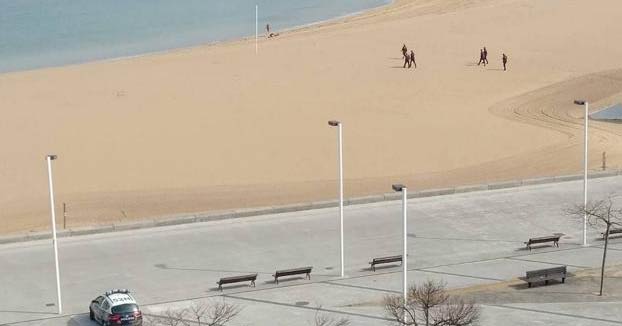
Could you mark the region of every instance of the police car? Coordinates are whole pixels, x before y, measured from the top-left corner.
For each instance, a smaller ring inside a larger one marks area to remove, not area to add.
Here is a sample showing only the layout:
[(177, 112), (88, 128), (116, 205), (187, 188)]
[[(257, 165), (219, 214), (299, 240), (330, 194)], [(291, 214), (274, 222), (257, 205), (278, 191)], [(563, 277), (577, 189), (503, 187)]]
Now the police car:
[(89, 307), (89, 311), (90, 319), (95, 321), (104, 326), (125, 325), (138, 326), (142, 326), (142, 314), (135, 300), (127, 289), (117, 289), (108, 291), (103, 295), (99, 296), (92, 301)]

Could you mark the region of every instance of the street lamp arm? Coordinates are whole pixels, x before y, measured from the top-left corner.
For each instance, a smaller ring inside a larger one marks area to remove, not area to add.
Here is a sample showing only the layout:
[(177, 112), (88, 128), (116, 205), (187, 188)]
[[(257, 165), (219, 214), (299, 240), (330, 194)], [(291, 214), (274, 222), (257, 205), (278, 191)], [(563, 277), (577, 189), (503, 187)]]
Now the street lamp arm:
[(393, 190), (397, 192), (402, 192), (404, 189), (408, 189), (407, 188), (405, 185), (401, 184), (393, 184), (392, 187)]

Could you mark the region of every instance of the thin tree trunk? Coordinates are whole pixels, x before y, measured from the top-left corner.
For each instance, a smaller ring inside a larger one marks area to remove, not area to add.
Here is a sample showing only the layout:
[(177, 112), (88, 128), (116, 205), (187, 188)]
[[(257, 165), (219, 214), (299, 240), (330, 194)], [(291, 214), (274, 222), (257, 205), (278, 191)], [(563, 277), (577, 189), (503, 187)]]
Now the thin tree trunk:
[(601, 270), (600, 289), (599, 296), (603, 296), (603, 289), (604, 277), (605, 267), (606, 257), (608, 245), (609, 232), (610, 228), (610, 223), (607, 223), (607, 226), (605, 236), (605, 243), (603, 252), (603, 256)]

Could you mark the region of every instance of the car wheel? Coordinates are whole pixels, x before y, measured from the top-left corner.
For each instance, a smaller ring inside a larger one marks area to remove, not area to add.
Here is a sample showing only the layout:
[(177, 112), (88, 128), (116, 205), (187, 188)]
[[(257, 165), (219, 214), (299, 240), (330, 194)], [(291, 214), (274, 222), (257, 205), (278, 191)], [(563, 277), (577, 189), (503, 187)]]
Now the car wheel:
[(94, 319), (94, 314), (92, 310), (90, 308), (89, 311), (89, 316), (90, 320), (94, 320), (95, 318)]

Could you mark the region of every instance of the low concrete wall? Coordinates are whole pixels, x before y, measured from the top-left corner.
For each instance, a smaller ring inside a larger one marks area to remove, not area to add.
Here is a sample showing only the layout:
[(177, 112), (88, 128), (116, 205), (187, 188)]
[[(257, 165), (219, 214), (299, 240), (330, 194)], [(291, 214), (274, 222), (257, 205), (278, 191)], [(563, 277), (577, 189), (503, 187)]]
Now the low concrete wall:
[[(145, 219), (129, 223), (123, 223), (101, 226), (91, 226), (61, 230), (57, 231), (57, 237), (65, 237), (141, 229), (166, 226), (240, 218), (246, 217), (293, 212), (335, 207), (339, 206), (338, 200), (325, 201), (278, 206), (253, 208), (224, 211), (199, 213), (165, 217), (154, 219)], [(440, 196), (463, 193), (504, 189), (535, 185), (582, 180), (584, 175), (571, 175), (548, 177), (475, 185), (462, 186), (453, 188), (433, 189), (413, 192), (409, 192), (408, 198), (419, 198)], [(388, 201), (401, 200), (401, 194), (392, 192), (384, 194), (344, 199), (344, 205), (356, 205)], [(0, 244), (48, 239), (52, 238), (50, 232), (32, 232), (30, 233), (4, 236), (0, 236)], [(622, 174), (622, 170), (609, 170), (611, 171), (593, 172), (589, 173), (589, 179), (617, 176)]]

